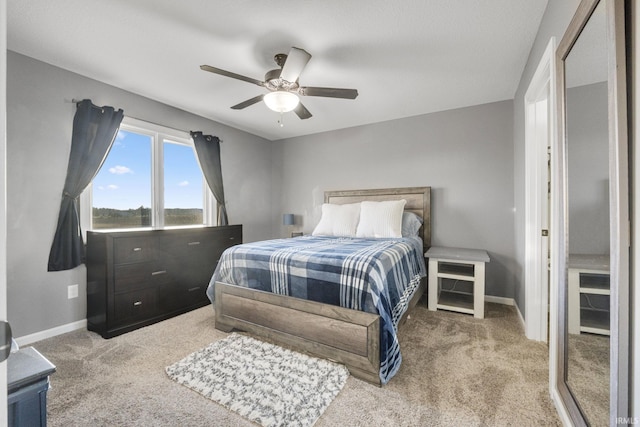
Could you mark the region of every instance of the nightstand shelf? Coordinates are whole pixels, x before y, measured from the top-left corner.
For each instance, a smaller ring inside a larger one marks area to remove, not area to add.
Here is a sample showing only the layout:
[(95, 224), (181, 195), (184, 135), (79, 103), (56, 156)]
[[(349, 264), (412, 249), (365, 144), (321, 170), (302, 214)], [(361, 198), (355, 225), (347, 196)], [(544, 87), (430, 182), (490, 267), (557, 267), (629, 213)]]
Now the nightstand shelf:
[(441, 290), (438, 298), (437, 309), (450, 310), (470, 314), (474, 314), (474, 299), (473, 294), (453, 291), (446, 291)]
[[(485, 250), (439, 247), (431, 247), (424, 255), (429, 258), (429, 266), (428, 281), (429, 285), (428, 306), (429, 310), (434, 311), (439, 309), (471, 314), (477, 318), (484, 318), (485, 263), (491, 261)], [(469, 291), (457, 290), (455, 285), (460, 282), (470, 287)], [(443, 281), (455, 281), (452, 289), (443, 288)]]

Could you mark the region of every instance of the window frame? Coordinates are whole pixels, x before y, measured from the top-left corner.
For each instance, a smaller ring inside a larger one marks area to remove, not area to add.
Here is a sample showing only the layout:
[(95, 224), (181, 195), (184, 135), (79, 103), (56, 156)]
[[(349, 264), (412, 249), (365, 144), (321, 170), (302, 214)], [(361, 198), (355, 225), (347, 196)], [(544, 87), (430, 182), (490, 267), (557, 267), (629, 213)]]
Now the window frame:
[[(151, 137), (151, 227), (102, 229), (98, 231), (116, 231), (120, 232), (146, 230), (189, 228), (194, 228), (217, 225), (216, 202), (214, 195), (209, 188), (205, 178), (196, 152), (193, 140), (188, 133), (153, 123), (128, 117), (124, 117), (119, 129)], [(202, 175), (203, 195), (203, 224), (198, 224), (171, 226), (165, 226), (164, 221), (164, 143), (171, 143), (190, 147), (194, 150), (194, 154)], [(91, 182), (80, 196), (80, 221), (84, 236), (86, 238), (85, 230), (93, 230), (93, 182)]]

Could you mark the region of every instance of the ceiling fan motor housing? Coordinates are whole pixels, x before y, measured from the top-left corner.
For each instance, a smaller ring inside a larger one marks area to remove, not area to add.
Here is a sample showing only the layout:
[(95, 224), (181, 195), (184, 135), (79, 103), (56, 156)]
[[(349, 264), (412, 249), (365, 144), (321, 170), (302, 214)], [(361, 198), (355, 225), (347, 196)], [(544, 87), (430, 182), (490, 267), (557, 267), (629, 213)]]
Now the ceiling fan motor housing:
[(278, 91), (276, 90), (287, 91), (296, 91), (299, 86), (297, 82), (289, 82), (280, 78), (280, 76), (282, 69), (275, 69), (268, 71), (265, 75), (265, 80), (264, 84), (266, 88), (272, 91)]

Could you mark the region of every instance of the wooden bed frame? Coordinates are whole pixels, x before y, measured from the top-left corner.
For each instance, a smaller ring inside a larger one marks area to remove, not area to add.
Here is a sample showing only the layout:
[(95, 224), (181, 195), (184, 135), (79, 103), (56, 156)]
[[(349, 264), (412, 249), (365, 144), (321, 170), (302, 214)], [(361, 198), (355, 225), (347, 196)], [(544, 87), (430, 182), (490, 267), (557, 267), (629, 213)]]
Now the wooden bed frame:
[[(379, 375), (380, 365), (379, 355), (380, 319), (379, 315), (257, 290), (216, 282), (215, 287), (215, 328), (227, 332), (236, 329), (248, 332), (301, 352), (336, 361), (345, 365), (353, 376), (381, 386)], [(364, 200), (381, 201), (406, 199), (405, 210), (419, 215), (424, 222), (420, 232), (425, 250), (429, 248), (431, 237), (430, 187), (400, 188), (325, 192), (325, 203), (342, 204), (359, 202)], [(425, 279), (411, 301), (401, 324), (425, 291)]]

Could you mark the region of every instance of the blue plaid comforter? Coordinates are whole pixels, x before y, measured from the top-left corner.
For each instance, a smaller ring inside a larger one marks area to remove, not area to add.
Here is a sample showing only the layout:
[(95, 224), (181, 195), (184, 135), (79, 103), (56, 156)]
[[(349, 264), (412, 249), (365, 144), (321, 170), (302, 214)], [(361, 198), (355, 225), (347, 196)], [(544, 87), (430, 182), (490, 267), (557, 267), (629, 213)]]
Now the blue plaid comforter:
[(397, 335), (397, 324), (408, 307), (408, 303), (419, 286), (421, 278), (426, 276), (422, 242), (419, 238), (368, 239), (303, 236), (298, 238), (271, 240), (240, 245), (229, 248), (223, 253), (207, 290), (208, 297), (213, 303), (214, 295), (214, 285), (217, 281), (368, 312), (381, 315), (380, 358), (381, 362), (380, 379), (384, 385), (399, 369), (402, 360)]

